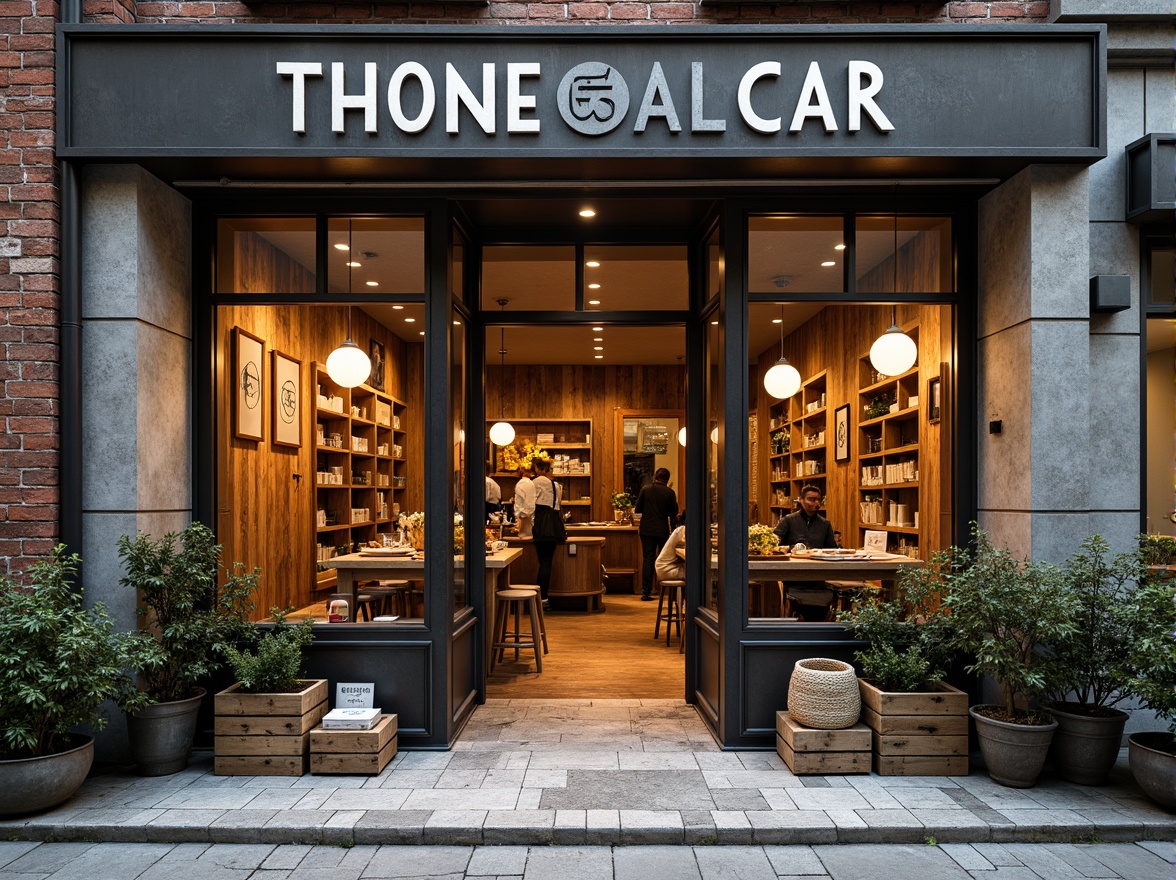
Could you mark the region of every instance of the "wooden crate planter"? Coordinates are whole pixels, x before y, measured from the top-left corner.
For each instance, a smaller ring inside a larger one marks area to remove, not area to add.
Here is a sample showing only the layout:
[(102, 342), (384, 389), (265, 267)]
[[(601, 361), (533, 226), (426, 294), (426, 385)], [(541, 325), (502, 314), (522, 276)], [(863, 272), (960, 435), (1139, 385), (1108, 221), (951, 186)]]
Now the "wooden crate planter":
[(380, 773), (397, 752), (397, 714), (384, 714), (373, 728), (366, 730), (348, 730), (315, 728), (310, 735), (310, 773), (315, 774), (365, 774), (374, 775)]
[(777, 752), (795, 775), (818, 774), (850, 774), (870, 772), (871, 732), (863, 723), (858, 723), (849, 728), (837, 730), (824, 730), (805, 727), (792, 720), (787, 711), (777, 711)]
[(934, 691), (907, 693), (886, 692), (859, 678), (862, 706), (862, 719), (872, 732), (874, 771), (883, 776), (968, 776), (968, 694), (942, 682), (936, 682)]
[(215, 722), (214, 731), (214, 771), (216, 775), (302, 776), (307, 772), (310, 733), (327, 712), (328, 680), (305, 680), (305, 689), (294, 693), (242, 693), (239, 683), (217, 694), (214, 699)]

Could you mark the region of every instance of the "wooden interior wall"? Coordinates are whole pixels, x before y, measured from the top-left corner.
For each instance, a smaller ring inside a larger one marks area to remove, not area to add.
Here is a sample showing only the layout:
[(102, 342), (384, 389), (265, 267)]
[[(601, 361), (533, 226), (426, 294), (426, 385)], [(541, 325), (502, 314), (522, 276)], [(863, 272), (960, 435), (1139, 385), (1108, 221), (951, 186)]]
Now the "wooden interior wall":
[[(257, 600), (259, 619), (272, 607), (301, 606), (309, 603), (315, 562), (314, 518), (315, 504), (314, 414), (315, 388), (310, 372), (313, 361), (324, 362), (331, 350), (347, 336), (347, 309), (327, 306), (227, 306), (217, 310), (218, 493), (216, 530), (225, 562), (238, 562), (262, 568), (261, 590)], [(411, 474), (421, 472), (421, 385), (412, 384), (420, 379), (420, 344), (404, 342), (356, 308), (351, 315), (351, 336), (364, 349), (373, 337), (386, 345), (385, 391), (406, 402), (409, 438), (409, 493), (413, 492)], [(232, 330), (236, 325), (265, 341), (264, 440), (259, 442), (233, 437)], [(272, 445), (272, 351), (276, 349), (302, 361), (303, 403), (303, 444), (299, 449)]]
[[(826, 510), (831, 523), (842, 532), (845, 546), (858, 546), (859, 452), (860, 440), (857, 428), (863, 415), (858, 396), (858, 359), (867, 354), (872, 343), (891, 323), (890, 306), (829, 306), (784, 339), (784, 351), (804, 380), (823, 370), (827, 371), (827, 437), (829, 442)], [(942, 478), (948, 474), (949, 452), (941, 426), (951, 423), (947, 416), (938, 424), (928, 424), (925, 407), (928, 379), (940, 374), (940, 363), (950, 359), (950, 307), (906, 305), (897, 307), (898, 324), (906, 329), (918, 325), (920, 385), (920, 549), (922, 557), (927, 559), (931, 550), (942, 546), (942, 535), (950, 539), (950, 498)], [(760, 522), (774, 524), (765, 476), (770, 470), (765, 430), (769, 422), (769, 407), (776, 401), (764, 392), (760, 377), (779, 358), (779, 347), (775, 343), (760, 354), (749, 375), (751, 406), (758, 414), (761, 436), (758, 450), (760, 478), (757, 497)], [(847, 402), (850, 406), (850, 458), (844, 462), (835, 462), (832, 447), (834, 410)], [(948, 386), (946, 375), (943, 380), (944, 393)]]
[(614, 467), (621, 440), (614, 436), (615, 410), (685, 410), (684, 368), (677, 366), (543, 366), (489, 365), (487, 369), (487, 413), (496, 413), (501, 391), (507, 418), (592, 419), (592, 444), (593, 496), (591, 518), (597, 521), (611, 520), (614, 516), (608, 499), (619, 487), (614, 486)]

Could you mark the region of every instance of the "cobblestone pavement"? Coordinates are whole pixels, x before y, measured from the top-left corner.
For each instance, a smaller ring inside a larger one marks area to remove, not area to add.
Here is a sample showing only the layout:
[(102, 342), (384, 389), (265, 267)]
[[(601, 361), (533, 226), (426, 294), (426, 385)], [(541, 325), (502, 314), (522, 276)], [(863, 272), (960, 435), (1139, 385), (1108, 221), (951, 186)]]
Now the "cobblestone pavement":
[(17, 880), (287, 880), (359, 880), (363, 878), (517, 878), (521, 880), (767, 880), (802, 878), (809, 880), (871, 880), (900, 877), (904, 880), (1053, 880), (1097, 878), (1132, 880), (1170, 880), (1176, 873), (1172, 842), (1093, 844), (1018, 844), (722, 846), (542, 847), (510, 846), (327, 846), (244, 844), (60, 843), (0, 842), (0, 876)]
[[(968, 777), (793, 776), (773, 751), (720, 751), (693, 709), (678, 700), (490, 701), (478, 709), (454, 749), (442, 752), (401, 752), (379, 776), (214, 777), (208, 753), (195, 755), (187, 770), (169, 777), (141, 778), (125, 771), (95, 775), (66, 805), (37, 816), (0, 822), (0, 840), (197, 844), (292, 844), (349, 846), (382, 864), (371, 847), (401, 844), (460, 847), (462, 866), (451, 873), (479, 872), (477, 861), (508, 849), (469, 850), (477, 846), (519, 847), (526, 864), (546, 863), (539, 846), (586, 847), (585, 863), (628, 864), (635, 847), (673, 845), (700, 871), (716, 858), (712, 844), (755, 847), (746, 858), (763, 862), (777, 845), (814, 845), (807, 858), (826, 844), (911, 844), (910, 852), (938, 858), (953, 852), (946, 844), (978, 844), (1176, 841), (1176, 819), (1142, 795), (1122, 758), (1108, 786), (1088, 787), (1063, 783), (1046, 773), (1035, 788), (1020, 791), (995, 784), (977, 767)], [(1027, 876), (1024, 867), (987, 858), (1001, 878)], [(511, 877), (523, 870), (494, 871)]]

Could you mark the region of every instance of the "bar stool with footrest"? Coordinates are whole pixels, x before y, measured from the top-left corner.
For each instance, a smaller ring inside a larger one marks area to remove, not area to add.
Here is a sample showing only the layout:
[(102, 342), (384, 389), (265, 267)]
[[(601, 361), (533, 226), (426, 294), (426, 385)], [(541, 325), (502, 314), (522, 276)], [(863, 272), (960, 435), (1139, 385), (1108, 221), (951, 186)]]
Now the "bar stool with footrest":
[[(517, 660), (520, 649), (529, 649), (534, 652), (537, 674), (542, 672), (542, 636), (539, 621), (539, 607), (538, 592), (527, 589), (508, 589), (496, 592), (495, 638), (492, 645), (491, 660), (491, 671), (504, 654), (507, 649), (513, 649)], [(520, 619), (525, 611), (529, 615), (531, 628), (529, 633), (520, 631)], [(508, 618), (514, 613), (514, 625), (512, 633), (507, 632)], [(508, 642), (508, 634), (511, 638)]]
[(409, 582), (405, 580), (392, 580), (386, 579), (365, 583), (362, 587), (363, 592), (372, 596), (374, 600), (374, 612), (376, 617), (394, 615), (407, 616), (407, 599), (406, 594), (409, 588)]
[(683, 592), (685, 585), (685, 581), (676, 579), (658, 580), (659, 595), (655, 626), (654, 638), (658, 639), (662, 620), (666, 625), (666, 645), (670, 645), (671, 623), (676, 624), (679, 640), (682, 636), (683, 608)]
[(529, 590), (535, 593), (537, 601), (539, 628), (542, 639), (544, 655), (549, 653), (545, 621), (543, 606), (540, 596), (541, 588), (539, 585), (526, 584), (510, 584), (509, 590)]

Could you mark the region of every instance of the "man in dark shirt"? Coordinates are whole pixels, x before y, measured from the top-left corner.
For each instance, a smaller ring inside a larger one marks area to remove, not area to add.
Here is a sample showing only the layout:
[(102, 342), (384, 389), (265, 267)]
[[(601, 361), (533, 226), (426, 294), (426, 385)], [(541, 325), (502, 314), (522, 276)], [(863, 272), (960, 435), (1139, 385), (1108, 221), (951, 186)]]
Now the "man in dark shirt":
[[(812, 485), (805, 485), (800, 494), (801, 509), (781, 518), (774, 530), (781, 545), (792, 546), (800, 542), (810, 549), (832, 549), (838, 546), (835, 534), (830, 523), (819, 512), (822, 496), (821, 489)], [(787, 584), (786, 594), (791, 612), (807, 621), (820, 621), (826, 618), (834, 595), (823, 581), (795, 581)]]
[(801, 509), (781, 518), (774, 530), (782, 546), (791, 546), (797, 543), (803, 543), (808, 549), (832, 549), (838, 547), (831, 524), (819, 512), (822, 496), (821, 489), (812, 485), (805, 485), (801, 491), (800, 496)]
[(672, 522), (679, 512), (675, 491), (667, 485), (671, 474), (665, 467), (656, 470), (653, 483), (642, 487), (634, 506), (634, 512), (641, 515), (638, 531), (642, 546), (643, 557), (642, 580), (642, 601), (652, 600), (652, 588), (656, 558), (670, 534)]

